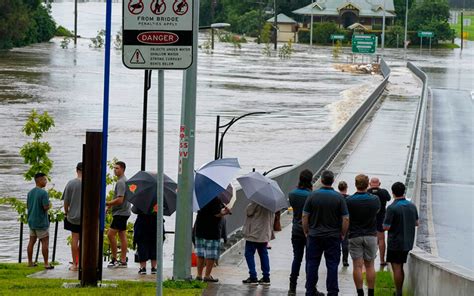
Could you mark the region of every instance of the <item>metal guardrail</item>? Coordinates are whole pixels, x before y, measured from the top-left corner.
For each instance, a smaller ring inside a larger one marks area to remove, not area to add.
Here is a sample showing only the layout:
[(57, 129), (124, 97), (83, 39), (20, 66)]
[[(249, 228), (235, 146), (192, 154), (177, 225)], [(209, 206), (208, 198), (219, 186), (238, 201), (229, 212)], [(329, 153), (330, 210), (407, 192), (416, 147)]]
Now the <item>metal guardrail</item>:
[[(273, 179), (278, 182), (283, 192), (287, 194), (298, 184), (299, 174), (305, 168), (311, 169), (317, 177), (331, 162), (339, 152), (349, 138), (366, 116), (370, 110), (377, 101), (383, 92), (389, 79), (390, 69), (382, 58), (381, 65), (382, 72), (384, 79), (369, 97), (339, 130), (321, 149), (308, 159), (284, 172), (271, 177)], [(236, 200), (232, 208), (233, 215), (226, 217), (226, 225), (228, 233), (236, 232), (244, 223), (244, 211), (249, 202), (241, 189), (236, 189)]]

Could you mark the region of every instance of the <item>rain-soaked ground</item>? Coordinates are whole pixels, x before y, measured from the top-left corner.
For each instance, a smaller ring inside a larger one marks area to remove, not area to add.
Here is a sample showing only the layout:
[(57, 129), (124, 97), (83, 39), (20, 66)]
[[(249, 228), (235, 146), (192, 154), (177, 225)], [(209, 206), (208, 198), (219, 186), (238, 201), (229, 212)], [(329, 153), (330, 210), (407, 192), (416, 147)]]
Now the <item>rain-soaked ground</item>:
[[(295, 52), (290, 60), (262, 56), (261, 47), (253, 43), (243, 44), (242, 50), (236, 50), (230, 45), (217, 43), (215, 52), (211, 55), (199, 50), (196, 138), (196, 166), (213, 159), (214, 147), (215, 117), (221, 115), (225, 121), (248, 112), (263, 111), (272, 113), (247, 118), (233, 126), (226, 137), (224, 156), (238, 157), (244, 174), (254, 168), (263, 171), (279, 165), (299, 163), (323, 146), (342, 122), (348, 109), (354, 109), (381, 79), (378, 75), (356, 75), (335, 70), (332, 64), (346, 61), (346, 53), (337, 59), (333, 59), (331, 48), (318, 46), (309, 54), (307, 46), (295, 45)], [(23, 180), (22, 174), (26, 168), (18, 154), (20, 148), (28, 139), (21, 134), (21, 128), (30, 110), (48, 111), (55, 119), (56, 127), (44, 138), (54, 147), (50, 156), (55, 162), (51, 176), (57, 189), (62, 190), (67, 181), (74, 177), (75, 163), (80, 160), (86, 129), (101, 128), (103, 73), (103, 50), (89, 48), (90, 40), (82, 37), (76, 48), (62, 49), (59, 45), (61, 39), (54, 39), (50, 42), (0, 53), (0, 196), (8, 195), (23, 198), (33, 185)], [(140, 163), (143, 71), (128, 70), (121, 64), (121, 51), (112, 50), (109, 146), (109, 158), (116, 157), (126, 162), (129, 177), (139, 170)], [(165, 172), (176, 180), (178, 157), (178, 133), (180, 117), (182, 71), (165, 71)], [(458, 50), (408, 51), (409, 60), (420, 60), (421, 65), (431, 73), (464, 73), (468, 68), (465, 55), (468, 51), (472, 62), (472, 47), (461, 56)], [(14, 211), (0, 210), (0, 261), (14, 261), (18, 253), (18, 225)], [(103, 27), (104, 3), (79, 3), (79, 34), (86, 38), (94, 37), (99, 29)], [(147, 169), (156, 170), (156, 73), (150, 93)], [(73, 2), (53, 3), (52, 13), (58, 24), (73, 29)], [(69, 262), (69, 251), (65, 241), (67, 235), (60, 226), (57, 261)], [(403, 50), (387, 50), (386, 57), (396, 66), (403, 65)], [(113, 32), (119, 31), (121, 23), (121, 4), (117, 3), (113, 5)], [(173, 245), (171, 236), (165, 243), (165, 257), (171, 258)], [(167, 218), (167, 230), (174, 229), (174, 216)], [(201, 34), (200, 43), (208, 38)]]

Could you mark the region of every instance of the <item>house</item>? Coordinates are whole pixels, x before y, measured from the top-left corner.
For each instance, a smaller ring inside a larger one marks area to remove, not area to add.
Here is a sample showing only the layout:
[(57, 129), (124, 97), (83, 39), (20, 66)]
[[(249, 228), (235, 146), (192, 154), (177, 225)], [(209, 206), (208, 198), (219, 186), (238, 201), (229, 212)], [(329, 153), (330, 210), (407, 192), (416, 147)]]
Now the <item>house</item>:
[[(298, 39), (297, 30), (297, 22), (283, 13), (281, 13), (277, 15), (278, 38), (277, 39), (278, 42), (287, 42), (291, 40), (291, 42), (298, 42), (297, 37)], [(269, 19), (265, 22), (271, 23), (273, 26), (274, 22), (274, 17), (273, 17)]]
[(295, 14), (308, 16), (310, 20), (313, 15), (313, 22), (335, 22), (345, 29), (355, 23), (358, 23), (369, 29), (380, 28), (382, 27), (382, 21), (384, 13), (384, 2), (385, 4), (385, 11), (386, 25), (392, 24), (396, 14), (395, 14), (394, 0), (315, 0), (314, 3), (308, 5), (294, 11), (292, 12)]

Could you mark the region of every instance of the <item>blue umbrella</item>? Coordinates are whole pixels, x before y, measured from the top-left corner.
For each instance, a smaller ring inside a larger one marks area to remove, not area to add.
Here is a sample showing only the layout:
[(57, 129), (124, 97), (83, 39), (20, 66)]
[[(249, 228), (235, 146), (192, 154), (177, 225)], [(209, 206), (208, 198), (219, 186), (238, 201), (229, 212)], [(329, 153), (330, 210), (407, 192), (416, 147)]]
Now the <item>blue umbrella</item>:
[(193, 210), (197, 211), (207, 204), (227, 188), (236, 174), (241, 169), (237, 159), (238, 158), (225, 158), (212, 161), (204, 165), (195, 172), (194, 189)]

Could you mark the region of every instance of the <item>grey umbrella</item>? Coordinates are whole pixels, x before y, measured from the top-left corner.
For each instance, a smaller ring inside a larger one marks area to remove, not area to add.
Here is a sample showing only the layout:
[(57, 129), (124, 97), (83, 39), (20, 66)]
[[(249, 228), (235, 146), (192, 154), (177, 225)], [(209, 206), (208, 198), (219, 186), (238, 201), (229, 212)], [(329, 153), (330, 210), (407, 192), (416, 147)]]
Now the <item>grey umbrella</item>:
[(273, 212), (279, 211), (288, 207), (288, 203), (286, 199), (284, 194), (280, 188), (277, 182), (257, 172), (252, 172), (238, 178), (237, 179), (241, 186), (247, 198), (252, 201), (260, 205)]

